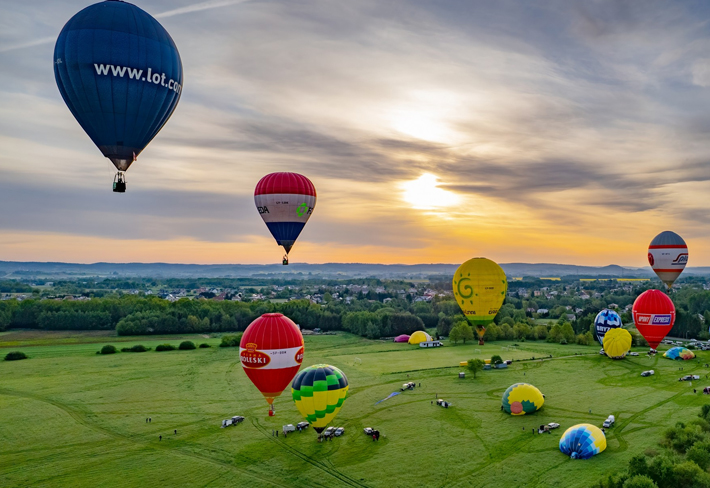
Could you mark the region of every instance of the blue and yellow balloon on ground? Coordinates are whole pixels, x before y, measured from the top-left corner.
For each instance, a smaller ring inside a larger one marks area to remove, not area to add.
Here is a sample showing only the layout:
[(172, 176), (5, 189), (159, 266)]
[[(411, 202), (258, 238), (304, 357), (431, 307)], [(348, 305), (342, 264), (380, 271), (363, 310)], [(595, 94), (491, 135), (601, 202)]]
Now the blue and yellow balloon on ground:
[(347, 378), (341, 370), (334, 366), (323, 364), (317, 364), (300, 371), (294, 379), (292, 385), (292, 397), (298, 410), (317, 432), (321, 433), (325, 427), (329, 424), (341, 409), (349, 387)]
[(540, 409), (544, 403), (544, 397), (538, 388), (526, 383), (516, 383), (508, 388), (503, 395), (502, 402), (503, 410), (512, 415), (524, 415), (529, 413), (533, 413)]
[(604, 433), (597, 427), (591, 424), (584, 423), (573, 426), (566, 430), (562, 436), (559, 445), (560, 451), (574, 459), (588, 459), (597, 454), (605, 450), (607, 445)]
[(682, 347), (673, 347), (664, 353), (663, 357), (670, 359), (681, 360), (687, 360), (695, 358), (695, 354), (690, 350), (686, 348)]

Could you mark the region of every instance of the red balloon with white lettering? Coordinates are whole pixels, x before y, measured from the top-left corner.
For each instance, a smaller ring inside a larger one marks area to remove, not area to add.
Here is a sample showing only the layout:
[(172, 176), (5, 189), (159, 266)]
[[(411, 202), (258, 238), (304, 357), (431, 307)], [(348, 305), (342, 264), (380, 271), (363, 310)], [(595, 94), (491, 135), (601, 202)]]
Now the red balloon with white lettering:
[(635, 301), (632, 309), (634, 322), (636, 327), (649, 344), (654, 351), (660, 343), (671, 330), (674, 324), (676, 313), (674, 304), (666, 294), (659, 290), (654, 289), (645, 291)]
[(244, 371), (271, 406), (269, 415), (273, 415), (273, 402), (291, 382), (299, 370), (303, 360), (304, 348), (304, 341), (298, 326), (290, 319), (279, 313), (267, 313), (253, 321), (243, 333), (240, 344), (240, 358)]

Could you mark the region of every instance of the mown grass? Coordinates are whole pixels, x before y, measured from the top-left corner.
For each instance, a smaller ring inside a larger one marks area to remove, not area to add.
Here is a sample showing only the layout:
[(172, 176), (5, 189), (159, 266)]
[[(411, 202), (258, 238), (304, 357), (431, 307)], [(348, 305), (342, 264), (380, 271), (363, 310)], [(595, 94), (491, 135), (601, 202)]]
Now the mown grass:
[[(100, 346), (118, 338), (93, 338), (99, 343), (28, 346), (47, 339), (40, 336), (25, 341), (29, 361), (0, 362), (0, 486), (350, 486), (395, 487), (428, 486), (532, 486), (587, 487), (606, 473), (623, 468), (630, 457), (655, 447), (664, 428), (694, 417), (706, 399), (692, 390), (706, 385), (708, 353), (699, 352), (699, 361), (679, 363), (664, 359), (639, 357), (616, 362), (598, 355), (599, 346), (558, 345), (532, 342), (520, 343), (517, 350), (502, 350), (510, 342), (426, 349), (346, 335), (306, 337), (305, 364), (328, 362), (347, 372), (351, 391), (335, 423), (347, 428), (344, 437), (320, 444), (312, 430), (276, 439), (271, 431), (301, 420), (287, 392), (275, 401), (277, 417), (267, 417), (267, 404), (242, 372), (236, 348), (95, 355)], [(578, 422), (600, 423), (613, 412), (618, 424), (608, 432), (608, 450), (588, 461), (573, 461), (559, 452), (557, 445), (564, 429)], [(500, 412), (500, 396), (510, 384), (522, 381), (537, 385), (547, 397), (544, 408), (533, 416), (512, 417)], [(458, 379), (459, 361), (475, 357), (485, 358), (495, 354), (518, 360), (509, 369), (480, 372), (477, 378)], [(120, 343), (122, 348), (141, 343), (150, 347), (167, 342), (177, 345), (184, 338), (142, 337)], [(421, 387), (374, 405), (407, 381), (421, 382)], [(563, 425), (551, 435), (532, 435), (533, 426), (554, 421)], [(220, 430), (220, 420), (238, 414), (248, 417), (244, 424)], [(384, 436), (376, 443), (361, 432), (366, 426), (378, 427)], [(677, 381), (678, 375), (700, 373), (704, 379), (691, 385)], [(449, 410), (430, 405), (437, 395), (453, 403)], [(657, 374), (643, 379), (639, 372), (653, 367)], [(217, 346), (219, 339), (199, 340)]]

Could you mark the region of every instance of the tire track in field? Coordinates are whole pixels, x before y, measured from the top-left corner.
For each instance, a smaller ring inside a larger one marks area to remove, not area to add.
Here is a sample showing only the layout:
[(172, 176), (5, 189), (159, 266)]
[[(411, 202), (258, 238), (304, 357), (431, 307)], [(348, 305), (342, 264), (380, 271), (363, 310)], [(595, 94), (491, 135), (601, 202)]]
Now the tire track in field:
[(161, 450), (171, 454), (192, 458), (231, 469), (242, 474), (256, 479), (268, 485), (280, 486), (284, 488), (290, 488), (290, 485), (283, 484), (274, 480), (246, 470), (230, 463), (209, 457), (205, 455), (194, 452), (189, 452), (183, 451), (178, 448), (170, 449), (166, 447), (155, 446), (151, 442), (140, 440), (128, 435), (113, 431), (109, 429), (96, 424), (85, 418), (80, 410), (68, 404), (52, 399), (43, 397), (32, 393), (0, 388), (0, 394), (32, 399), (38, 401), (49, 404), (65, 412), (78, 423), (98, 433), (120, 440), (124, 440), (155, 451)]
[(271, 441), (276, 443), (280, 447), (295, 456), (330, 475), (348, 486), (361, 487), (367, 488), (367, 486), (359, 481), (352, 478), (342, 473), (334, 467), (333, 468), (329, 468), (322, 462), (317, 461), (306, 454), (280, 440), (269, 436), (265, 428), (259, 423), (258, 419), (252, 418), (251, 422), (261, 433)]

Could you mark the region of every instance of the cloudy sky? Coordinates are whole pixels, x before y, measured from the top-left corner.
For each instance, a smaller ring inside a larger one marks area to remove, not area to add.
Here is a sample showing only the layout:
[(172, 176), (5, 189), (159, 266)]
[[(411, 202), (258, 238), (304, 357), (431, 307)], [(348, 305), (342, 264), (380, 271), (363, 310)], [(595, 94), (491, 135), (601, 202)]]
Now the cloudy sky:
[(54, 81), (52, 55), (57, 35), (70, 17), (89, 4), (84, 0), (2, 0), (0, 10), (0, 260), (220, 263), (277, 263), (282, 255), (253, 205), (253, 187), (263, 175), (277, 170), (307, 174), (318, 190), (318, 204), (291, 255), (294, 262), (456, 263), (477, 255), (500, 261), (645, 266), (647, 244), (660, 230), (676, 230), (690, 246), (690, 265), (710, 265), (710, 5), (704, 1), (519, 0), (403, 1), (145, 0), (134, 3), (158, 18), (178, 45), (185, 71), (182, 97), (171, 119), (127, 173), (128, 193), (112, 194), (113, 165), (103, 157), (67, 110)]

